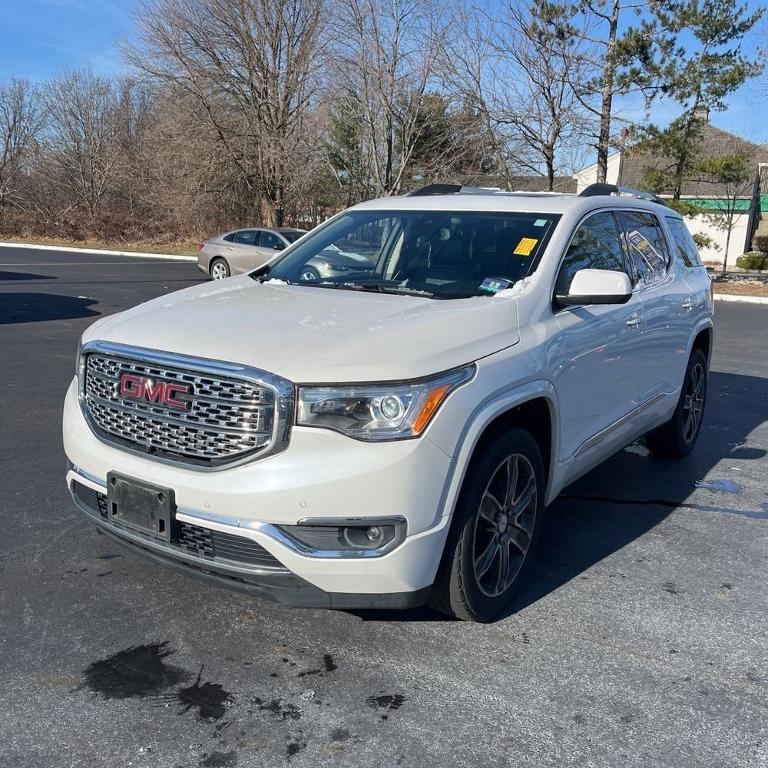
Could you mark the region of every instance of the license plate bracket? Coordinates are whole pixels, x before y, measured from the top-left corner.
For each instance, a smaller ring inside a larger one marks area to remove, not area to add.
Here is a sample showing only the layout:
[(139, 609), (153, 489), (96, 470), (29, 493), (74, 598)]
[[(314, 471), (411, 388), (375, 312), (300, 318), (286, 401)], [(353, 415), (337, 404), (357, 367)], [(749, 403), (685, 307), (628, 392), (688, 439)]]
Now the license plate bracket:
[(140, 531), (168, 541), (171, 537), (171, 528), (175, 506), (173, 490), (110, 472), (107, 475), (107, 515), (109, 519)]

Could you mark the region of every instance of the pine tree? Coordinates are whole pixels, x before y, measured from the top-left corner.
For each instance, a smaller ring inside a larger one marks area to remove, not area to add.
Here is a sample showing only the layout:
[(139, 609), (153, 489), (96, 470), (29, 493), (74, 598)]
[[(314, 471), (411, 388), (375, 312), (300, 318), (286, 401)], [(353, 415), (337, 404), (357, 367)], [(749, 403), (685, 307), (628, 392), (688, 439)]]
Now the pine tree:
[(678, 102), (683, 108), (683, 114), (664, 130), (651, 125), (647, 131), (648, 147), (653, 154), (670, 159), (665, 170), (672, 182), (671, 189), (674, 199), (680, 199), (683, 184), (699, 163), (700, 137), (704, 121), (702, 113), (725, 110), (727, 97), (739, 88), (746, 80), (759, 74), (761, 67), (756, 61), (745, 56), (741, 48), (743, 38), (763, 16), (762, 8), (749, 14), (746, 7), (735, 0), (671, 0), (656, 8), (657, 23), (677, 36), (685, 31), (692, 40), (690, 46), (678, 41), (673, 53), (659, 70), (659, 92), (666, 98)]

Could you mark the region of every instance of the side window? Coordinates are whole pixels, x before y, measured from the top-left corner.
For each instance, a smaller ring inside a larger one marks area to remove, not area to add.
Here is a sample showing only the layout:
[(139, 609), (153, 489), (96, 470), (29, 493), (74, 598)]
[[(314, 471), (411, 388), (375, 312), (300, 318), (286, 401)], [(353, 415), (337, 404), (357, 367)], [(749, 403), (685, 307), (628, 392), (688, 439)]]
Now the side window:
[(620, 241), (619, 234), (613, 214), (609, 212), (601, 212), (591, 216), (582, 223), (574, 234), (568, 247), (557, 278), (555, 290), (556, 295), (563, 295), (567, 293), (574, 275), (579, 269), (591, 269), (625, 271), (622, 246)]
[(658, 221), (654, 215), (646, 212), (634, 211), (623, 211), (619, 213), (622, 225), (624, 240), (634, 268), (634, 285), (643, 287), (660, 282), (664, 278), (669, 262), (669, 253), (665, 238)]
[(234, 239), (233, 241), (240, 244), (251, 245), (255, 245), (256, 241), (256, 237), (257, 233), (256, 230), (242, 230), (235, 233)]
[(275, 233), (263, 230), (261, 230), (259, 238), (259, 246), (265, 248), (277, 250), (284, 248), (284, 243)]
[(228, 242), (235, 242), (235, 238), (238, 233), (237, 232), (234, 232), (227, 234), (223, 239)]
[(690, 233), (683, 220), (675, 217), (667, 217), (666, 220), (673, 237), (674, 243), (678, 253), (685, 266), (690, 267), (702, 266), (702, 262), (696, 245)]

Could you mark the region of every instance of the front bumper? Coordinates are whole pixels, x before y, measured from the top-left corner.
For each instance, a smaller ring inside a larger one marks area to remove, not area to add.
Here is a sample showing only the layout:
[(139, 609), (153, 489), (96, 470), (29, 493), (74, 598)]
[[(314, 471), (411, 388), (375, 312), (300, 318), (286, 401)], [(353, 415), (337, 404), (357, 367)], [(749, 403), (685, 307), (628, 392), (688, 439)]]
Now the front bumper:
[[(213, 585), (263, 598), (289, 606), (344, 609), (381, 608), (406, 609), (424, 604), (429, 592), (429, 587), (411, 592), (380, 594), (326, 592), (292, 573), (261, 547), (247, 547), (248, 538), (238, 534), (227, 534), (230, 545), (224, 552), (230, 557), (220, 557), (215, 553), (206, 554), (201, 547), (187, 541), (185, 545), (176, 540), (172, 542), (163, 542), (109, 520), (105, 512), (105, 488), (84, 478), (72, 469), (68, 474), (68, 484), (76, 506), (97, 526), (99, 531), (136, 554), (158, 564)], [(212, 530), (199, 526), (186, 526), (196, 528), (198, 539), (203, 538), (203, 532), (210, 534)], [(232, 537), (239, 539), (243, 544), (232, 546)], [(249, 562), (233, 558), (248, 558)], [(179, 520), (189, 516), (180, 515)]]
[[(224, 586), (257, 594), (290, 605), (334, 607), (409, 607), (423, 603), (435, 576), (448, 530), (448, 518), (441, 514), (451, 459), (428, 438), (381, 444), (365, 444), (325, 430), (294, 429), (289, 448), (282, 453), (226, 470), (207, 472), (158, 463), (123, 451), (99, 440), (88, 427), (79, 406), (74, 382), (67, 394), (64, 412), (64, 448), (73, 467), (67, 474), (67, 483), (79, 508), (105, 532), (146, 557)], [(174, 490), (177, 522), (251, 541), (271, 556), (279, 567), (270, 569), (207, 557), (200, 558), (144, 537), (100, 515), (98, 504), (85, 504), (75, 495), (76, 483), (94, 492), (105, 493), (107, 472), (114, 471)], [(307, 518), (383, 518), (395, 515), (405, 517), (409, 534), (401, 545), (383, 555), (354, 557), (313, 552), (287, 536), (278, 526), (295, 524)]]

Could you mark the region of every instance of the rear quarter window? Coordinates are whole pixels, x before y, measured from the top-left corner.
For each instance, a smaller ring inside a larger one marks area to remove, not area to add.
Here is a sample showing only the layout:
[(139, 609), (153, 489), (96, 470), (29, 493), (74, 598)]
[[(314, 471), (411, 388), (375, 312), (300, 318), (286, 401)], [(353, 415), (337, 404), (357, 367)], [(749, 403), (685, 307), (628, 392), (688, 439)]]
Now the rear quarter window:
[(621, 211), (619, 217), (622, 224), (624, 241), (635, 271), (635, 286), (642, 286), (654, 285), (664, 279), (670, 259), (668, 248), (659, 220), (653, 214), (643, 211)]
[(703, 266), (697, 247), (688, 229), (682, 219), (674, 217), (666, 217), (666, 221), (673, 238), (674, 245), (677, 253), (685, 266), (690, 268)]

